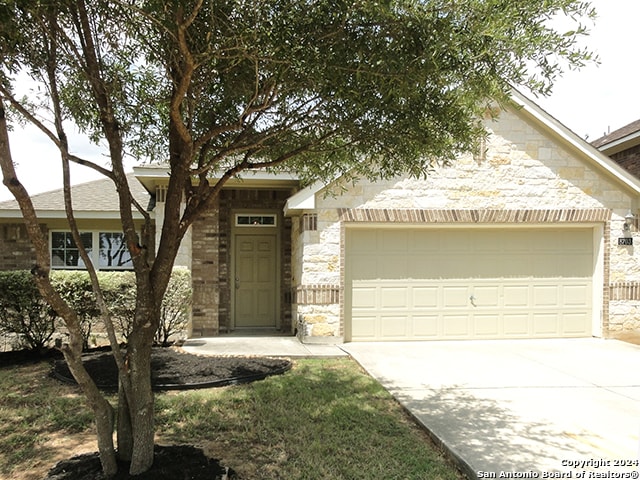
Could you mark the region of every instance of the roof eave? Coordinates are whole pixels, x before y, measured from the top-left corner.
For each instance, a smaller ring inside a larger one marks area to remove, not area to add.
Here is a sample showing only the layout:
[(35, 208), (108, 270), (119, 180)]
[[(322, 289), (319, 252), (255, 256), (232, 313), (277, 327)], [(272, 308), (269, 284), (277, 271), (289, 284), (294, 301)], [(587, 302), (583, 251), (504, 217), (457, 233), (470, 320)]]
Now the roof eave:
[[(74, 211), (74, 218), (79, 219), (111, 220), (115, 219), (120, 220), (120, 211)], [(64, 210), (39, 210), (37, 213), (37, 219), (67, 219), (66, 214)], [(18, 209), (0, 209), (0, 218), (9, 218), (22, 219), (23, 217), (22, 212)], [(132, 211), (134, 220), (142, 220), (144, 219), (143, 215), (136, 211)]]
[(285, 216), (293, 216), (301, 214), (303, 211), (314, 210), (316, 206), (316, 194), (326, 185), (322, 182), (318, 181), (293, 194), (287, 201), (284, 208), (284, 212)]
[[(223, 187), (242, 188), (294, 188), (299, 186), (299, 177), (293, 172), (283, 172), (273, 173), (262, 170), (244, 171), (238, 177), (230, 178)], [(169, 182), (170, 171), (169, 167), (158, 165), (153, 166), (149, 165), (134, 167), (134, 173), (139, 182), (151, 193), (155, 193), (156, 186), (165, 185)], [(215, 180), (221, 178), (222, 172), (217, 172), (210, 180)]]
[(598, 150), (609, 156), (640, 144), (640, 131), (637, 131), (630, 134), (605, 144), (603, 144), (597, 147)]

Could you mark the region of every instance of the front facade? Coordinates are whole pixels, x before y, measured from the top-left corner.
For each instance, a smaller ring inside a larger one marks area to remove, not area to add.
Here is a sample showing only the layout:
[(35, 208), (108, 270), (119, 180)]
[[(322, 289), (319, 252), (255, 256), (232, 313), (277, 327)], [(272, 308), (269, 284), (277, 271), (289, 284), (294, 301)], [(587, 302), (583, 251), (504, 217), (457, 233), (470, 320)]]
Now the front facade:
[[(317, 185), (301, 188), (294, 176), (251, 173), (226, 185), (215, 207), (196, 221), (184, 241), (176, 264), (191, 268), (194, 294), (190, 337), (211, 336), (231, 331), (296, 333), (304, 342), (380, 341), (614, 336), (624, 331), (640, 330), (640, 253), (637, 246), (640, 181), (555, 121), (527, 99), (514, 92), (515, 106), (486, 124), (488, 136), (482, 153), (465, 155), (449, 166), (438, 167), (424, 179), (400, 178), (374, 183), (366, 181), (342, 185), (340, 178), (329, 186)], [(20, 249), (10, 233), (18, 227), (8, 202), (0, 204), (0, 221), (4, 222), (0, 268), (29, 268), (29, 249)], [(156, 233), (161, 231), (167, 169), (148, 165), (134, 169), (136, 180), (151, 196)]]
[(485, 122), (489, 134), (483, 154), (463, 156), (451, 166), (436, 169), (426, 180), (399, 178), (385, 182), (360, 182), (337, 196), (328, 195), (321, 185), (301, 191), (288, 201), (287, 212), (294, 218), (293, 275), (299, 335), (313, 342), (323, 337), (352, 341), (577, 337), (586, 336), (615, 336), (624, 331), (640, 330), (640, 256), (637, 250), (638, 180), (609, 159), (598, 153), (522, 96), (514, 97), (519, 106), (501, 114), (499, 120)]

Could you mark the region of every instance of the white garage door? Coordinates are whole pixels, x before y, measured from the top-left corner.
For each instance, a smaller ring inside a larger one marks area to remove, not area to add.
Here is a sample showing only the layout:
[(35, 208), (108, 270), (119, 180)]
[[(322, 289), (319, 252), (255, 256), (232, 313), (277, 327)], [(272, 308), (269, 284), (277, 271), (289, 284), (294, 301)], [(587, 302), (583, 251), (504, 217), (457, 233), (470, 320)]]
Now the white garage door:
[(594, 266), (593, 230), (589, 228), (435, 229), (380, 228), (376, 229), (347, 228), (345, 273), (346, 279), (346, 339), (351, 341), (504, 338), (537, 338), (590, 336), (592, 321), (592, 286)]

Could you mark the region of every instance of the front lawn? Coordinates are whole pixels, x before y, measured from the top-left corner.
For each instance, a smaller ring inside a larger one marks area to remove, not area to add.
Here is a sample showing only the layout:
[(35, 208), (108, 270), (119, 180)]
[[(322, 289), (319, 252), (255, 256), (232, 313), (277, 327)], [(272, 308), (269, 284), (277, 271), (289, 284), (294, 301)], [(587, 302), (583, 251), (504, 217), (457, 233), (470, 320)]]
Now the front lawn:
[[(381, 386), (360, 370), (355, 362), (347, 359), (297, 360), (291, 372), (249, 384), (220, 388), (156, 394), (158, 444), (193, 444), (204, 448), (205, 452), (236, 470), (240, 479), (461, 479), (461, 475), (436, 449), (427, 436)], [(55, 462), (81, 452), (95, 450), (90, 418), (76, 387), (61, 384), (48, 376), (49, 365), (42, 362), (34, 365), (0, 368), (0, 476), (18, 480), (41, 480)]]

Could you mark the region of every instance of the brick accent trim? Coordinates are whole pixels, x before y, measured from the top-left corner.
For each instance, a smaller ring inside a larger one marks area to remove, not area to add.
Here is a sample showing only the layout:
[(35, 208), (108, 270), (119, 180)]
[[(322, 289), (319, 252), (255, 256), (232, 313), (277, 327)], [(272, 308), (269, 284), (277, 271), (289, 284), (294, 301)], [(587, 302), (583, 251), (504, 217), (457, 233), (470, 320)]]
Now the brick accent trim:
[(555, 223), (604, 222), (609, 220), (611, 216), (611, 210), (604, 208), (582, 209), (514, 209), (508, 210), (452, 209), (445, 210), (417, 209), (338, 209), (340, 221), (355, 222), (429, 223)]
[(333, 285), (325, 285), (318, 284), (314, 285), (300, 285), (295, 288), (293, 292), (293, 303), (304, 305), (319, 305), (338, 304), (340, 301), (340, 287)]
[(619, 282), (613, 283), (609, 285), (610, 300), (640, 300), (640, 281), (636, 281), (634, 282)]

